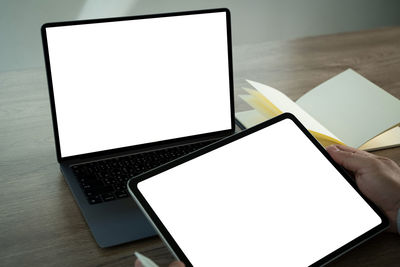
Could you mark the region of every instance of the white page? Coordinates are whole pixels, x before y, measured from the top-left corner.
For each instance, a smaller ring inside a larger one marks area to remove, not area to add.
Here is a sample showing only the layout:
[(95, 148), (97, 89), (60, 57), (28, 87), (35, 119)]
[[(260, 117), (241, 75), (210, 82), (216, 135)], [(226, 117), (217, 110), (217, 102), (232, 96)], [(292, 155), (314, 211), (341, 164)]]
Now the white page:
[(370, 139), (392, 127), (400, 123), (400, 101), (360, 75), (351, 69), (349, 69), (323, 83), (310, 91), (297, 100), (296, 103), (339, 138), (346, 144), (353, 147), (359, 147)]
[(291, 120), (287, 119), (274, 125), (152, 177), (138, 184), (138, 188), (188, 258), (194, 266), (308, 266), (382, 222), (379, 217)]
[(262, 94), (279, 109), (283, 112), (287, 112), (291, 113), (296, 116), (296, 118), (300, 120), (303, 125), (309, 130), (320, 133), (341, 141), (341, 140), (309, 114), (283, 93), (269, 86), (256, 82), (247, 80), (257, 91), (258, 91)]

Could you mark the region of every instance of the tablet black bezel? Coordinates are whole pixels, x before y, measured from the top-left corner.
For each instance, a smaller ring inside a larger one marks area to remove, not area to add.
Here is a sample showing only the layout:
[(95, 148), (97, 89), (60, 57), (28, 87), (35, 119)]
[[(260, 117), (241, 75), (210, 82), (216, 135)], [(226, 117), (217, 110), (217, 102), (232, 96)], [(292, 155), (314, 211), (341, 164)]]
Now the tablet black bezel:
[(292, 120), (325, 157), (360, 195), (377, 214), (381, 219), (382, 223), (339, 248), (311, 265), (309, 266), (320, 266), (326, 264), (336, 258), (388, 228), (389, 224), (388, 220), (381, 210), (373, 203), (363, 195), (357, 187), (353, 178), (339, 165), (331, 158), (325, 149), (309, 132), (298, 120), (295, 116), (289, 113), (285, 113), (272, 119), (221, 140), (208, 146), (149, 171), (129, 180), (128, 183), (128, 188), (132, 196), (157, 230), (163, 239), (173, 251), (178, 258), (188, 266), (192, 265), (151, 207), (138, 189), (137, 184), (155, 175), (177, 166), (211, 151), (235, 141), (248, 135), (272, 125), (283, 120), (288, 119)]
[[(81, 20), (57, 22), (52, 22), (46, 23), (41, 26), (41, 33), (46, 72), (48, 86), (54, 136), (57, 159), (58, 163), (69, 161), (91, 159), (95, 157), (101, 157), (108, 156), (120, 153), (128, 153), (134, 151), (136, 152), (146, 150), (159, 149), (166, 146), (177, 146), (185, 144), (188, 142), (198, 142), (221, 138), (234, 133), (235, 129), (234, 106), (234, 97), (233, 93), (234, 89), (233, 74), (232, 46), (231, 27), (231, 17), (229, 9), (225, 8), (210, 9), (187, 11), (131, 16), (94, 19)], [(80, 25), (99, 23), (115, 22), (131, 20), (138, 20), (169, 17), (176, 16), (181, 16), (205, 14), (210, 14), (213, 13), (225, 13), (226, 17), (227, 45), (228, 58), (229, 80), (230, 116), (230, 128), (223, 130), (201, 134), (176, 138), (129, 146), (92, 152), (70, 156), (62, 156), (60, 142), (58, 127), (57, 116), (53, 87), (51, 68), (51, 63), (49, 55), (49, 48), (47, 42), (47, 36), (46, 29), (57, 27)]]

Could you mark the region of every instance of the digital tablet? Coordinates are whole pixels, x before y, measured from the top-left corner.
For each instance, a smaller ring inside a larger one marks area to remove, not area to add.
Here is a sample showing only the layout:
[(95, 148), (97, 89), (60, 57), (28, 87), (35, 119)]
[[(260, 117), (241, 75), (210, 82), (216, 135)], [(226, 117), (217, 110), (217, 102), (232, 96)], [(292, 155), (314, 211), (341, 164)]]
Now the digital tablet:
[(339, 166), (333, 161), (325, 150), (293, 115), (287, 113), (231, 136), (141, 175), (129, 181), (128, 186), (130, 193), (157, 230), (161, 237), (177, 258), (189, 266), (296, 266), (323, 265), (364, 241), (384, 230), (388, 227), (388, 221), (380, 210), (359, 192), (352, 178)]

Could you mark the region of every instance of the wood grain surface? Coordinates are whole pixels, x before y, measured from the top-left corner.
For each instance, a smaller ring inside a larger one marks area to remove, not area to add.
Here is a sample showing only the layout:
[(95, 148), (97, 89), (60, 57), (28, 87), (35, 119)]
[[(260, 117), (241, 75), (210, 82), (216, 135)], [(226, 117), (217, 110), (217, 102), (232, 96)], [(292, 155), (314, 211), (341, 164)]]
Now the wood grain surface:
[[(44, 69), (30, 69), (28, 70), (0, 73), (0, 186), (0, 266), (133, 266), (135, 258), (132, 253), (137, 250), (152, 258), (163, 267), (173, 258), (158, 238), (152, 238), (106, 249), (100, 249), (96, 244), (60, 172), (56, 160), (46, 79)], [(247, 105), (237, 97), (243, 86), (247, 86), (246, 79), (258, 81), (279, 89), (295, 100), (309, 90), (331, 77), (350, 67), (400, 99), (400, 27), (396, 27), (357, 32), (306, 38), (295, 40), (244, 45), (234, 48), (234, 64), (235, 102), (237, 111), (250, 109)], [(330, 264), (332, 266), (400, 266), (400, 236), (388, 233), (384, 233), (363, 244)], [(390, 157), (400, 164), (400, 148), (393, 148), (374, 153)]]

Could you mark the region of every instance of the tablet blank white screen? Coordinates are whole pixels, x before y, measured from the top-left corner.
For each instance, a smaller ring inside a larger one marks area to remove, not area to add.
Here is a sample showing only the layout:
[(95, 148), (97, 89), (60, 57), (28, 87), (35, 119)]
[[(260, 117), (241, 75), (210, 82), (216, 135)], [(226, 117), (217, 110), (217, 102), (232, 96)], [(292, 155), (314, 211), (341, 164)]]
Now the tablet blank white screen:
[(381, 219), (377, 215), (291, 120), (286, 119), (273, 125), (139, 183), (138, 188), (188, 258), (194, 266), (305, 266), (313, 263), (381, 223)]

